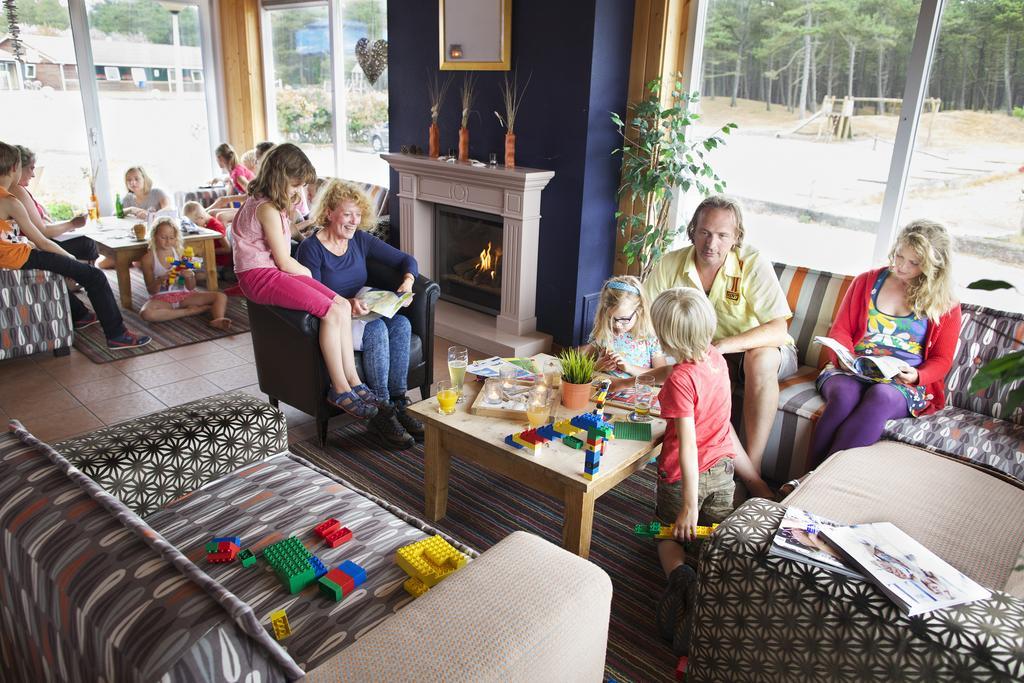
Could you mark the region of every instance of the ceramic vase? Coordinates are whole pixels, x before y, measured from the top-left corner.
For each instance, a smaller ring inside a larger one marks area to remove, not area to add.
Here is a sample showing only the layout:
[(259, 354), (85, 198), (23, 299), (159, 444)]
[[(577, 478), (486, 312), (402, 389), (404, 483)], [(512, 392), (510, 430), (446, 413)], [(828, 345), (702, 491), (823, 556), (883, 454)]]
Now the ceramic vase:
[(459, 161), (469, 161), (469, 132), (467, 127), (461, 127), (459, 131), (459, 146), (458, 157)]
[(429, 157), (436, 160), (440, 155), (440, 151), (439, 128), (437, 123), (433, 122), (430, 126), (429, 131)]
[(508, 168), (515, 168), (515, 143), (516, 137), (514, 133), (506, 133), (505, 140), (505, 166)]

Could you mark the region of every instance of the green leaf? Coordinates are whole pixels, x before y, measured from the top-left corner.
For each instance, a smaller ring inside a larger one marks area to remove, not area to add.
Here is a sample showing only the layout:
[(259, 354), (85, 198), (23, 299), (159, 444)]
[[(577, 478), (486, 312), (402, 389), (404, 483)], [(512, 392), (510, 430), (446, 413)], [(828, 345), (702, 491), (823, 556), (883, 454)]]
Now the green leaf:
[(1003, 381), (1007, 383), (1024, 378), (1024, 349), (995, 358), (982, 366), (972, 380), (969, 389), (972, 393), (984, 390), (997, 381)]
[(1010, 392), (1004, 405), (1004, 410), (1003, 415), (1008, 419), (1023, 401), (1024, 403), (1024, 386), (1016, 388)]
[(1004, 280), (979, 279), (967, 285), (967, 289), (990, 291), (1006, 289), (1017, 289), (1012, 285)]

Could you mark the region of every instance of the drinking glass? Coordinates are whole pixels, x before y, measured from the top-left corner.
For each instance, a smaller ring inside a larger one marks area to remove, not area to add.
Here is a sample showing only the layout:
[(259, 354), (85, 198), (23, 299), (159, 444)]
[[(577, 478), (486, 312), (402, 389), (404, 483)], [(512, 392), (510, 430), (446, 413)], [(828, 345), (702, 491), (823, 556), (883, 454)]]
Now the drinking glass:
[(550, 389), (557, 391), (561, 385), (561, 363), (556, 359), (551, 359), (545, 364), (544, 369), (545, 382)]
[(489, 155), (489, 166), (493, 168), (497, 166), (497, 153), (491, 152)]
[(638, 376), (635, 381), (634, 400), (634, 410), (629, 414), (628, 419), (634, 422), (647, 422), (651, 421), (650, 411), (655, 397), (655, 376), (647, 374)]
[(446, 380), (438, 381), (437, 389), (438, 412), (443, 415), (450, 415), (454, 414), (458, 396), (457, 392), (450, 381)]
[(448, 348), (448, 365), (451, 383), (458, 395), (457, 402), (461, 404), (465, 400), (463, 396), (463, 386), (467, 365), (468, 367), (468, 351), (465, 347), (457, 346), (452, 346)]
[(495, 378), (488, 378), (485, 382), (482, 391), (483, 399), (486, 404), (493, 405), (502, 403), (502, 394), (500, 380)]
[(501, 389), (506, 398), (510, 398), (516, 394), (517, 385), (516, 381), (517, 369), (514, 367), (502, 366), (499, 371)]
[(552, 392), (544, 386), (536, 386), (530, 392), (527, 398), (526, 413), (530, 428), (536, 428), (542, 426), (548, 421), (552, 406)]

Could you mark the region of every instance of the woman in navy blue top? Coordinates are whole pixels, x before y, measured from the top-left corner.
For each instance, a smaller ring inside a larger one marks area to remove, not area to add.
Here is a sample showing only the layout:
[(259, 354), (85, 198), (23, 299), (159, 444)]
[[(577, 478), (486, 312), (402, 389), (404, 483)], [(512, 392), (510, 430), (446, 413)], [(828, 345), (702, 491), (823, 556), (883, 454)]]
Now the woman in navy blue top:
[[(359, 188), (345, 181), (334, 179), (326, 183), (317, 194), (311, 218), (320, 229), (300, 244), (295, 258), (310, 270), (313, 277), (352, 302), (353, 318), (368, 312), (363, 303), (354, 297), (367, 282), (367, 259), (372, 258), (406, 274), (397, 292), (409, 292), (419, 271), (415, 259), (361, 229), (373, 219), (369, 200)], [(388, 446), (406, 448), (423, 439), (423, 424), (405, 410), (409, 402), (406, 396), (411, 334), (411, 323), (405, 315), (396, 315), (389, 319), (381, 317), (366, 324), (362, 337), (362, 353), (365, 381), (377, 396), (381, 409), (367, 424)]]

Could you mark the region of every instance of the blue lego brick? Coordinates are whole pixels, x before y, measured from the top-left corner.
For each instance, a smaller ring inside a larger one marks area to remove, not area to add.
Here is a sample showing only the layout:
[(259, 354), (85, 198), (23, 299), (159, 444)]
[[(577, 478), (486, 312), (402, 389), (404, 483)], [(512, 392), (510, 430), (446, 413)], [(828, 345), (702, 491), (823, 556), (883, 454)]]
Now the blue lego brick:
[(511, 434), (505, 437), (505, 443), (518, 449), (525, 448), (519, 444), (514, 441), (515, 435)]
[(327, 574), (328, 570), (318, 557), (312, 556), (307, 559), (314, 571), (315, 578), (318, 579)]
[(236, 536), (232, 536), (230, 537), (222, 537), (214, 538), (212, 542), (229, 542), (233, 543), (237, 546), (241, 547), (242, 543), (240, 537)]
[(366, 581), (366, 572), (364, 568), (351, 561), (347, 560), (338, 565), (338, 569), (350, 576), (354, 581), (355, 586), (359, 586)]
[(546, 424), (536, 429), (537, 434), (545, 439), (552, 440), (560, 439), (563, 435), (557, 432), (554, 428), (552, 424)]

